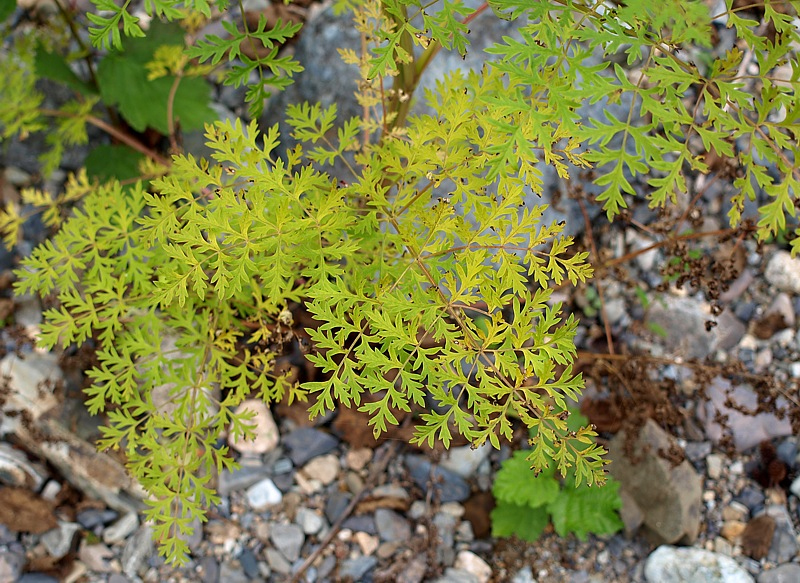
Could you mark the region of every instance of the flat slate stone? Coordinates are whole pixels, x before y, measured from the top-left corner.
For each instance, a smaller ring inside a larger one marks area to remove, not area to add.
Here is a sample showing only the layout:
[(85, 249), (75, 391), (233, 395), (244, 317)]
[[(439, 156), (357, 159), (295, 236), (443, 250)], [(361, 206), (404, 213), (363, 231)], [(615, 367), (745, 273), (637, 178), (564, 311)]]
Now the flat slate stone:
[(433, 466), (427, 457), (415, 455), (413, 456), (406, 456), (405, 461), (407, 467), (414, 482), (427, 494), (429, 487), (433, 489), (434, 494), (441, 503), (452, 502), (460, 502), (469, 498), (471, 492), (469, 484), (460, 476), (454, 472), (438, 466)]
[(289, 450), (289, 456), (295, 466), (298, 467), (302, 466), (311, 459), (329, 452), (336, 448), (339, 442), (335, 437), (328, 433), (314, 428), (307, 427), (297, 429), (288, 435), (284, 440), (284, 444)]

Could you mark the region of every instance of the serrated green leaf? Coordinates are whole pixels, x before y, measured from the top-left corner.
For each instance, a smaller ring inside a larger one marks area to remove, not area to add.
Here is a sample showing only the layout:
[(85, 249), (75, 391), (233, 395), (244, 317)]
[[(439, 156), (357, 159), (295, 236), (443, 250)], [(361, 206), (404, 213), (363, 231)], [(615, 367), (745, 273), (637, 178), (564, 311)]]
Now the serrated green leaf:
[(62, 56), (48, 51), (39, 43), (36, 50), (35, 67), (37, 76), (53, 80), (62, 83), (75, 90), (83, 94), (88, 96), (97, 94), (97, 90), (80, 79), (72, 70)]
[[(117, 106), (128, 123), (137, 131), (144, 131), (148, 126), (167, 136), (170, 128), (167, 120), (168, 102), (175, 77), (165, 76), (152, 81), (148, 80), (147, 63), (153, 60), (155, 52), (162, 45), (184, 45), (183, 30), (176, 24), (168, 24), (153, 21), (146, 37), (140, 38), (127, 38), (120, 45), (123, 51), (110, 53), (100, 63), (97, 70), (97, 78), (102, 98), (106, 103)], [(216, 115), (210, 106), (210, 87), (203, 78), (181, 78), (174, 97), (173, 108), (174, 121), (184, 130), (199, 129), (215, 119)]]
[(0, 0), (0, 23), (4, 22), (16, 9), (16, 0)]
[(100, 145), (92, 149), (87, 156), (84, 163), (89, 178), (97, 178), (101, 183), (114, 179), (120, 181), (134, 179), (140, 176), (139, 165), (144, 156), (140, 153), (124, 145)]
[(526, 505), (533, 508), (549, 504), (557, 498), (559, 491), (559, 483), (554, 476), (555, 472), (553, 468), (543, 471), (537, 476), (532, 468), (532, 464), (526, 459), (530, 452), (526, 450), (518, 450), (508, 459), (503, 462), (496, 475), (492, 490), (496, 500), (518, 505)]
[(618, 493), (620, 483), (610, 478), (604, 486), (591, 486), (582, 485), (575, 488), (571, 487), (570, 482), (566, 483), (558, 497), (548, 505), (547, 509), (552, 516), (552, 521), (556, 531), (561, 537), (573, 533), (583, 541), (589, 533), (600, 535), (612, 534), (622, 529), (624, 525), (617, 512), (621, 507), (621, 500)]
[(524, 541), (536, 542), (550, 521), (546, 507), (533, 508), (526, 505), (517, 505), (506, 502), (499, 501), (497, 505), (491, 512), (492, 532), (492, 537), (506, 537), (515, 536)]

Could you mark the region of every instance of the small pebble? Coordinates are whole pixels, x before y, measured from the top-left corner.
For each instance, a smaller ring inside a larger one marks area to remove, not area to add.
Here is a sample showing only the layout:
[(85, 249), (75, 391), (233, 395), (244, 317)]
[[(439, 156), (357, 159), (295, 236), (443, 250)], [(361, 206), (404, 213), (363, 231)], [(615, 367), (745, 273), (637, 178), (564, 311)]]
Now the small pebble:
[(276, 505), (281, 502), (283, 495), (270, 478), (266, 478), (256, 483), (247, 490), (247, 499), (251, 508), (256, 511), (262, 511), (271, 506)]
[(718, 454), (711, 454), (706, 457), (707, 473), (710, 479), (716, 480), (720, 478), (721, 476), (724, 459), (722, 455)]

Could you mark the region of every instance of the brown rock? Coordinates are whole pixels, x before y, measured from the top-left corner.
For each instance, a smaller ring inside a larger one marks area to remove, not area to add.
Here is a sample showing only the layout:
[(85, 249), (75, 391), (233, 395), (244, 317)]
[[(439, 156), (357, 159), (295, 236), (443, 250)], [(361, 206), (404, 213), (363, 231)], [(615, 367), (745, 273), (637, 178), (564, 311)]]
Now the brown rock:
[(776, 522), (774, 518), (765, 514), (754, 518), (749, 521), (741, 536), (742, 551), (746, 555), (756, 560), (760, 560), (766, 556), (770, 549), (776, 526)]
[(53, 513), (52, 505), (25, 488), (0, 488), (0, 523), (5, 524), (11, 531), (40, 534), (58, 527), (58, 523)]
[(741, 536), (746, 527), (745, 523), (737, 520), (730, 520), (725, 522), (722, 526), (720, 533), (723, 537), (729, 541), (734, 542)]
[(674, 439), (650, 419), (645, 423), (633, 445), (632, 458), (626, 453), (626, 436), (624, 431), (619, 432), (609, 443), (610, 472), (622, 485), (622, 489), (635, 503), (642, 512), (642, 523), (648, 530), (653, 542), (670, 544), (678, 542), (690, 544), (696, 540), (699, 531), (702, 507), (702, 479), (686, 460), (676, 464), (662, 457), (659, 452), (673, 451), (677, 446)]
[(470, 498), (464, 503), (464, 519), (471, 523), (474, 535), (476, 539), (482, 539), (488, 537), (491, 531), (491, 523), (490, 514), (495, 506), (495, 500), (490, 492), (478, 492)]

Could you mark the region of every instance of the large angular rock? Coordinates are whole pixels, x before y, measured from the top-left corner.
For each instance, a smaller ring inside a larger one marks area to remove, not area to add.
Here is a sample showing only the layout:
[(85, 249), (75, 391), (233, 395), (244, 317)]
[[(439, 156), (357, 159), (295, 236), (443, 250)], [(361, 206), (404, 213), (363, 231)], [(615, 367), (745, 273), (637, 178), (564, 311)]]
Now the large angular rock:
[(659, 451), (669, 451), (675, 444), (674, 439), (663, 430), (652, 420), (647, 420), (633, 446), (633, 461), (626, 454), (626, 434), (621, 430), (609, 443), (610, 473), (622, 483), (622, 488), (642, 512), (642, 523), (656, 543), (691, 543), (698, 537), (702, 507), (702, 479), (686, 460), (674, 467), (671, 461), (664, 459), (659, 455)]

